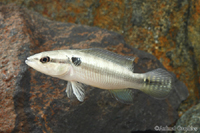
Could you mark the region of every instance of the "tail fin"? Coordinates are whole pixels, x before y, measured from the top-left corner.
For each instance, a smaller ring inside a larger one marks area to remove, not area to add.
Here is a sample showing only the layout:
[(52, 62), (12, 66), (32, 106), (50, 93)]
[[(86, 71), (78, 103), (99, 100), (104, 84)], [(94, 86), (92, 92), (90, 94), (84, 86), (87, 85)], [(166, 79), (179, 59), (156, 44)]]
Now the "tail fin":
[(140, 89), (140, 90), (149, 95), (155, 98), (162, 99), (166, 98), (169, 94), (170, 92), (174, 87), (174, 78), (170, 73), (165, 70), (161, 68), (159, 68), (154, 70), (153, 70), (144, 74), (144, 80)]

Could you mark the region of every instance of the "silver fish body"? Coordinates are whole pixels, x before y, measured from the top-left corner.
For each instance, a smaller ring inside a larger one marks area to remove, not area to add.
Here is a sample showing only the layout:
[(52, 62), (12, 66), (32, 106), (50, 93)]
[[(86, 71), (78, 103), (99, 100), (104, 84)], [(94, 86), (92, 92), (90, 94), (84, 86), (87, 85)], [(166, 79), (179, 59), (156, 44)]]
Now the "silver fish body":
[(122, 102), (127, 103), (132, 103), (133, 101), (132, 89), (137, 89), (142, 91), (152, 96), (153, 97), (161, 99), (166, 98), (173, 87), (173, 79), (172, 75), (165, 70), (160, 68), (146, 73), (134, 73), (134, 66), (133, 62), (135, 57), (128, 57), (124, 56), (111, 52), (102, 49), (92, 48), (93, 49), (70, 50), (65, 50), (49, 51), (36, 54), (27, 58), (26, 64), (39, 71), (48, 75), (69, 81), (66, 89), (67, 95), (70, 98), (75, 95), (79, 101), (83, 101), (85, 94), (82, 83), (103, 89), (109, 90), (116, 99)]

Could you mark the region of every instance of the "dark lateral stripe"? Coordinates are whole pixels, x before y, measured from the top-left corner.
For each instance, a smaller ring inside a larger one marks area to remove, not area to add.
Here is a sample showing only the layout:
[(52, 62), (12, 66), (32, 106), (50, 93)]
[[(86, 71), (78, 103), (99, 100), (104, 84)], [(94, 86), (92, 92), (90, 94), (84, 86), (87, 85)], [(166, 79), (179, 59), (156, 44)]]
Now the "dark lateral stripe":
[[(90, 72), (94, 74), (94, 73), (98, 73), (102, 75), (108, 75), (106, 76), (114, 78), (119, 79), (130, 82), (133, 82), (133, 78), (131, 74), (131, 76), (128, 74), (122, 72), (122, 75), (117, 73), (114, 73), (116, 72), (111, 70), (105, 69), (103, 69), (99, 66), (95, 64), (88, 64), (85, 62), (84, 61), (81, 65), (81, 68), (84, 70), (90, 71)], [(131, 70), (130, 73), (132, 74)], [(115, 69), (114, 67), (113, 69)]]
[(50, 62), (57, 63), (61, 63), (66, 64), (70, 62), (69, 59), (52, 59), (51, 57)]

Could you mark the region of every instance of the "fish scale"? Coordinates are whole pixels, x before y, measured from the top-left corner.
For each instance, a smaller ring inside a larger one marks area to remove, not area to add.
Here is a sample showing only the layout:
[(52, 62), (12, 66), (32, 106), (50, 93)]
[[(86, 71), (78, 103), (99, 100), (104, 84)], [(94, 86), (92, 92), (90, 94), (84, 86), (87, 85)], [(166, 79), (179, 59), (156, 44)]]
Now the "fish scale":
[[(89, 83), (87, 82), (94, 82), (93, 86), (100, 87), (104, 87), (101, 89), (108, 89), (109, 87), (107, 84), (111, 85), (115, 85), (116, 86), (112, 86), (116, 89), (118, 89), (117, 87), (121, 85), (123, 85), (119, 82), (123, 80), (121, 76), (117, 76), (119, 75), (119, 72), (121, 72), (122, 75), (123, 73), (124, 70), (125, 73), (125, 74), (129, 72), (129, 73), (133, 73), (129, 71), (131, 70), (125, 69), (122, 71), (119, 71), (121, 68), (121, 70), (125, 67), (122, 67), (110, 61), (106, 61), (98, 57), (93, 57), (89, 55), (91, 54), (84, 54), (80, 52), (81, 53), (77, 53), (77, 56), (83, 56), (86, 58), (82, 59), (82, 63), (81, 66), (83, 67), (74, 67), (74, 71), (78, 72), (79, 73), (83, 73), (82, 75), (77, 74), (76, 78), (79, 78), (80, 81), (83, 78), (81, 77), (85, 77), (84, 75), (84, 71), (86, 71), (91, 74), (91, 80), (89, 76), (87, 79), (87, 81), (81, 81), (87, 84)], [(99, 78), (92, 78), (96, 75), (97, 73)], [(124, 85), (126, 84), (127, 85), (131, 83), (127, 82), (124, 81), (125, 82)], [(110, 69), (115, 67), (112, 66), (114, 66), (118, 69)], [(100, 83), (101, 81), (101, 86), (97, 84)], [(91, 60), (95, 61), (93, 63)], [(99, 81), (95, 80), (98, 79), (99, 79)], [(90, 60), (90, 61), (89, 63), (88, 60)], [(104, 65), (105, 63), (106, 62), (106, 65)], [(133, 78), (132, 75), (131, 78)], [(130, 79), (131, 81), (133, 80), (131, 79)], [(110, 89), (112, 89), (111, 87)]]

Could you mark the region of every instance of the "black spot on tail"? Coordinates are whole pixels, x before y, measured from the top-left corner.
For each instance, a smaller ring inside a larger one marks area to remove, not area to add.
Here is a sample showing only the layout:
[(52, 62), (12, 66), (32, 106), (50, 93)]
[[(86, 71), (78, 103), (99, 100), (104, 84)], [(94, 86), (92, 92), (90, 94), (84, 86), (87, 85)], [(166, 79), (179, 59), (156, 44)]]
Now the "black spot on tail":
[(77, 57), (72, 57), (71, 59), (74, 65), (76, 66), (80, 66), (81, 64), (81, 59)]
[(156, 84), (160, 82), (154, 81), (153, 81), (150, 79), (144, 79), (144, 82), (147, 84)]

